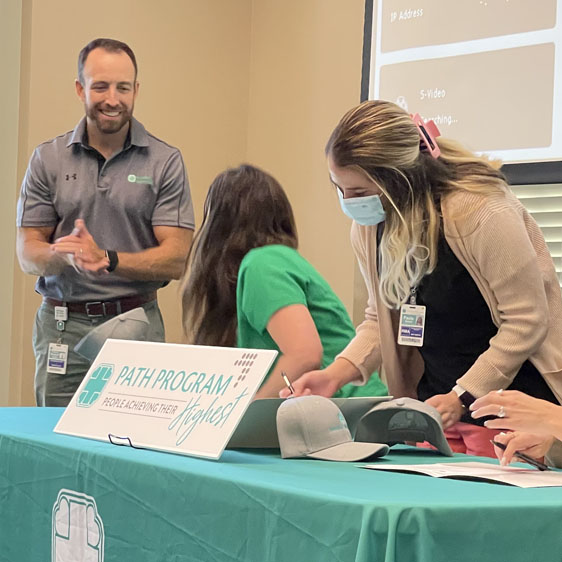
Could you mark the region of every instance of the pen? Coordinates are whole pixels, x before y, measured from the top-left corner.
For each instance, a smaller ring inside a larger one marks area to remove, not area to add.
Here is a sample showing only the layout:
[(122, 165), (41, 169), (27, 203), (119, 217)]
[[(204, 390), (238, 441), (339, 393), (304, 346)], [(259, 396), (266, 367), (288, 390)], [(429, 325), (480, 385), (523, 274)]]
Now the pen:
[(295, 393), (294, 387), (292, 385), (285, 372), (281, 372), (281, 375), (285, 383), (289, 389), (292, 395), (293, 394)]
[[(524, 462), (529, 464), (535, 467), (539, 470), (543, 471), (550, 470), (548, 466), (541, 462), (521, 452), (515, 451), (514, 455)], [(489, 441), (495, 446), (499, 448), (505, 452), (506, 447), (507, 446), (503, 444), (493, 440)]]

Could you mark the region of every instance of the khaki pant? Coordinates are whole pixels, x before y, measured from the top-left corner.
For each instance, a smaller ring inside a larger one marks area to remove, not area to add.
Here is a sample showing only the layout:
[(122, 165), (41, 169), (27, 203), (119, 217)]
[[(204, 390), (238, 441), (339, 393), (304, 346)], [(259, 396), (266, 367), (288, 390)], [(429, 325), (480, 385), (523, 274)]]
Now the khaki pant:
[[(54, 307), (43, 302), (37, 312), (33, 332), (33, 345), (36, 361), (35, 386), (36, 402), (38, 406), (61, 406), (66, 407), (81, 383), (90, 366), (90, 362), (74, 352), (74, 347), (89, 331), (115, 316), (110, 316), (95, 318), (82, 314), (69, 312), (64, 331), (57, 331), (57, 323), (54, 316)], [(47, 373), (47, 367), (49, 344), (57, 342), (68, 345), (68, 355), (66, 375)], [(156, 300), (143, 305), (150, 324), (150, 331), (146, 341), (163, 342), (165, 338), (163, 320)]]

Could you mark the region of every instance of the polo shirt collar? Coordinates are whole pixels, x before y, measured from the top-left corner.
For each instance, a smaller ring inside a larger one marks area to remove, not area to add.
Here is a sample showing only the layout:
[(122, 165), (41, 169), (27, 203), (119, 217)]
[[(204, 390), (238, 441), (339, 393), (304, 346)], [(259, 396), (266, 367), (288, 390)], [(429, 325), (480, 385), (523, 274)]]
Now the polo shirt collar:
[[(148, 147), (149, 145), (147, 132), (143, 125), (133, 117), (131, 120), (128, 137), (125, 145), (133, 145), (141, 147)], [(73, 130), (70, 137), (67, 147), (69, 147), (74, 144), (78, 144), (82, 145), (85, 137), (86, 129), (86, 117), (83, 117)]]
[(130, 144), (141, 147), (149, 147), (149, 140), (147, 132), (143, 125), (132, 116), (129, 132)]
[(67, 144), (67, 148), (74, 144), (80, 144), (81, 146), (86, 130), (86, 117), (83, 117), (80, 121), (76, 126), (72, 132), (68, 143)]

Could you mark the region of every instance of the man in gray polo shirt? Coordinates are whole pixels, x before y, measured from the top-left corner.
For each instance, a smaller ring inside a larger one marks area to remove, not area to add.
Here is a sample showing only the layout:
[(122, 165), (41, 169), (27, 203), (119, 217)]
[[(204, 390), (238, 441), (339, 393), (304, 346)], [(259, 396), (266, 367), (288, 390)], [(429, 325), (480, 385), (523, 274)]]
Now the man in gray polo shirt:
[(67, 406), (89, 367), (89, 363), (73, 352), (74, 345), (93, 328), (119, 314), (142, 305), (150, 321), (149, 341), (164, 341), (164, 330), (155, 292), (170, 280), (181, 276), (194, 228), (193, 210), (185, 168), (180, 152), (150, 134), (132, 115), (138, 89), (136, 60), (133, 51), (124, 43), (109, 39), (96, 39), (88, 44), (79, 54), (76, 90), (85, 107), (85, 116), (72, 131), (39, 145), (33, 153), (22, 185), (17, 214), (18, 235), (17, 253), (23, 272), (39, 276), (35, 289), (44, 297), (35, 320), (33, 340), (36, 363), (35, 386), (37, 404), (41, 406)]

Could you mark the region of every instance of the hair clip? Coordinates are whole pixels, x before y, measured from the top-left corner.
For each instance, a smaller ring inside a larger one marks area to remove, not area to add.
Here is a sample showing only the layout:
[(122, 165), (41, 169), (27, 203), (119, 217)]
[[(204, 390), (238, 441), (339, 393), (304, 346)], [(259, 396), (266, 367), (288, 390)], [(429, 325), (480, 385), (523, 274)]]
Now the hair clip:
[(435, 139), (440, 136), (440, 132), (433, 120), (430, 120), (424, 123), (424, 122), (420, 115), (416, 113), (411, 117), (418, 130), (420, 136), (421, 142), (420, 148), (429, 152), (433, 158), (438, 158), (441, 153), (438, 145)]

